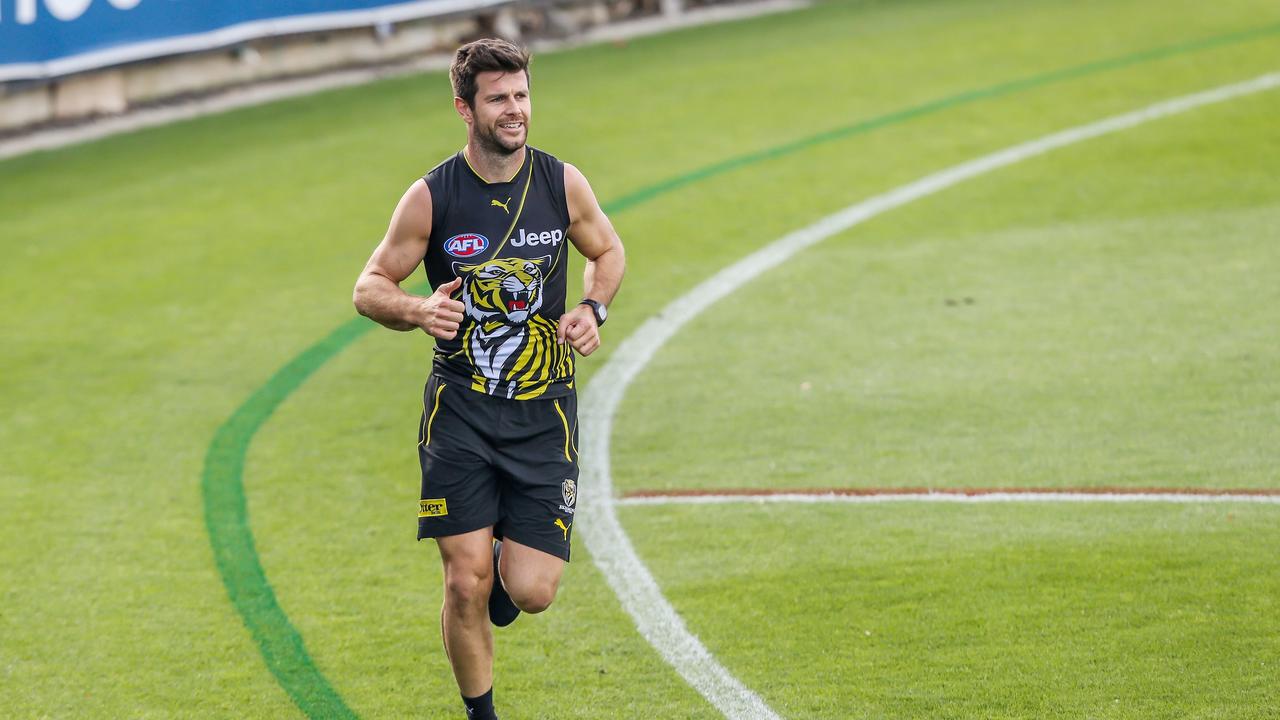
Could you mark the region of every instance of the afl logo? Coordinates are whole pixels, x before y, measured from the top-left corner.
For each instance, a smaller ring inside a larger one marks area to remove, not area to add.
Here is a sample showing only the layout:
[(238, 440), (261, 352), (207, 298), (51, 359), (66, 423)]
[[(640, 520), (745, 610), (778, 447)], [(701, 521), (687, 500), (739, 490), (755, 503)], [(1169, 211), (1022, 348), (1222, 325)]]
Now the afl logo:
[(488, 247), (489, 241), (485, 236), (473, 233), (456, 235), (446, 240), (443, 247), (447, 253), (455, 257), (464, 258), (471, 257), (482, 252)]

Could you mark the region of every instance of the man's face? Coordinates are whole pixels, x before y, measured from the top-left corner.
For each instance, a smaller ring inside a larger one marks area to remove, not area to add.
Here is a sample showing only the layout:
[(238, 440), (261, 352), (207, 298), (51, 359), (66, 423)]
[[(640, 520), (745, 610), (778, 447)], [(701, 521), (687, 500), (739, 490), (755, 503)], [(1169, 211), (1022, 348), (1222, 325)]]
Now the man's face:
[(463, 100), (455, 98), (455, 106), (470, 126), (473, 136), (484, 149), (499, 154), (510, 154), (519, 151), (526, 143), (531, 107), (527, 75), (524, 71), (509, 73), (495, 71), (480, 73), (477, 77), (477, 90), (474, 101), (474, 108), (469, 108)]

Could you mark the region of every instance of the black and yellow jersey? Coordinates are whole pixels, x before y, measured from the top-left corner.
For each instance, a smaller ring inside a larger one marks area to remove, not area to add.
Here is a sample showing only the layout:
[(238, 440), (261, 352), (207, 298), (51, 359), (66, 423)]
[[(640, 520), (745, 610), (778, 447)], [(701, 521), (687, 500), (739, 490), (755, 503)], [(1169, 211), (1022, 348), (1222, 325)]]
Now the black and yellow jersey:
[(432, 225), (424, 265), (432, 288), (463, 277), (459, 294), (466, 314), (454, 340), (436, 340), (434, 372), (443, 378), (494, 396), (517, 399), (563, 396), (571, 390), (575, 362), (570, 345), (556, 343), (558, 321), (565, 311), (569, 215), (564, 182), (564, 164), (552, 156), (527, 146), (525, 163), (510, 181), (487, 183), (471, 166), (461, 150), (425, 175), (433, 204)]

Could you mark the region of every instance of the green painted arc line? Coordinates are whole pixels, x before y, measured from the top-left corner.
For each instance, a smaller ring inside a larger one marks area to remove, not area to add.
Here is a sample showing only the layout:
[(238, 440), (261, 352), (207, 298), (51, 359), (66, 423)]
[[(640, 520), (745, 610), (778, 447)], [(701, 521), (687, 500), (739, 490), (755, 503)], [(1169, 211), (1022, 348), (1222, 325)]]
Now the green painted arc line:
[(217, 566), (233, 606), (237, 609), (276, 680), (308, 718), (357, 718), (313, 663), (300, 636), (279, 604), (263, 570), (250, 528), (243, 482), (244, 463), (252, 438), (280, 404), (322, 365), (369, 330), (373, 323), (354, 317), (282, 367), (218, 428), (206, 454), (202, 486), (206, 524)]
[(1143, 51), (1134, 54), (1088, 63), (964, 92), (931, 101), (718, 162), (648, 186), (621, 197), (605, 206), (606, 213), (626, 210), (683, 187), (754, 164), (788, 155), (821, 144), (838, 140), (980, 100), (1009, 95), (1025, 90), (1171, 57), (1254, 40), (1280, 33), (1280, 23)]
[[(301, 711), (310, 718), (357, 718), (310, 658), (301, 636), (279, 604), (258, 557), (249, 520), (243, 480), (244, 466), (251, 440), (279, 406), (319, 368), (377, 325), (362, 317), (351, 318), (275, 372), (266, 383), (251, 394), (216, 431), (206, 455), (202, 481), (205, 520), (215, 560), (230, 600), (254, 639), (269, 670)], [(1151, 49), (1120, 57), (1088, 63), (956, 94), (715, 163), (642, 188), (604, 205), (606, 213), (623, 212), (681, 188), (752, 165), (954, 107), (1121, 68), (1280, 34), (1278, 24)]]

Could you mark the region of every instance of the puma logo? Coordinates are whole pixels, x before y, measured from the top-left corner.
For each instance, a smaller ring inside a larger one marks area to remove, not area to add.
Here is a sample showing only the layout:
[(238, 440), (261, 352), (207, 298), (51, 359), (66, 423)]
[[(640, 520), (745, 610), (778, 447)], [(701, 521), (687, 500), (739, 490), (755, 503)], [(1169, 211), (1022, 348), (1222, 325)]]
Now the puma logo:
[(507, 214), (511, 214), (509, 210), (508, 205), (510, 201), (510, 196), (506, 202), (501, 202), (495, 199), (491, 199), (491, 207), (496, 206), (502, 208)]
[(567, 541), (567, 535), (570, 527), (572, 524), (571, 522), (567, 527), (564, 523), (562, 519), (557, 518), (554, 524), (562, 530), (564, 535), (564, 540)]

